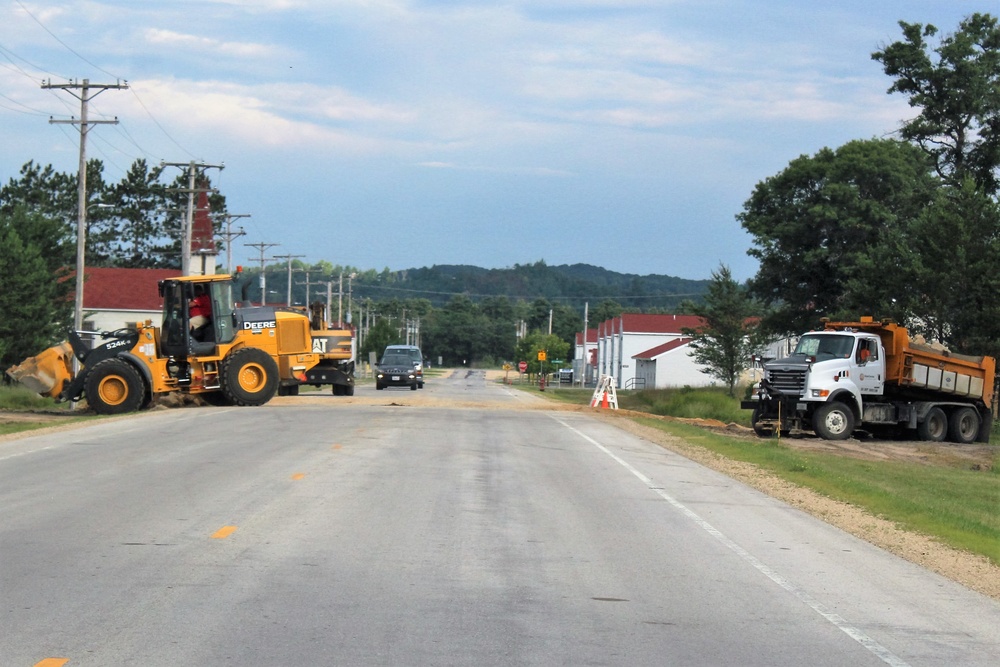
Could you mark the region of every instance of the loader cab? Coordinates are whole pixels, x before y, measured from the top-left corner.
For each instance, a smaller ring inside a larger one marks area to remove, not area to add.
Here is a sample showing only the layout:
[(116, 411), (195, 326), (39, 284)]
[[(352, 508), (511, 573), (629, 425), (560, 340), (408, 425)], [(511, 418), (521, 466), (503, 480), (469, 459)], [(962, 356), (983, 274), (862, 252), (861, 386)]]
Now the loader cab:
[[(161, 351), (164, 356), (184, 358), (191, 356), (211, 355), (215, 353), (217, 344), (231, 343), (235, 338), (233, 296), (232, 283), (227, 277), (205, 276), (193, 276), (159, 281), (159, 292), (163, 300), (163, 318), (161, 338)], [(207, 295), (211, 308), (211, 316), (207, 325), (194, 338), (191, 331), (191, 303), (202, 293)]]

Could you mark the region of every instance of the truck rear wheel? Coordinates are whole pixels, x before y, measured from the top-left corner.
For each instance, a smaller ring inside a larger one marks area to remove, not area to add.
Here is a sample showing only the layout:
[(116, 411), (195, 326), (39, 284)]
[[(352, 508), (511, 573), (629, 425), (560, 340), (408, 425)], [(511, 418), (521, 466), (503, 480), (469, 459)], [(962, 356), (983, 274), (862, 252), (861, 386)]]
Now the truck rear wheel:
[(954, 411), (949, 421), (948, 438), (952, 442), (964, 444), (969, 444), (976, 441), (980, 427), (980, 420), (978, 412), (974, 409), (970, 407), (961, 407)]
[(234, 405), (257, 406), (267, 403), (275, 394), (278, 386), (278, 377), (279, 371), (276, 363), (272, 357), (262, 350), (255, 348), (241, 348), (230, 354), (221, 364), (221, 383), (223, 392)]
[(832, 401), (821, 406), (813, 414), (813, 423), (814, 431), (822, 438), (828, 440), (841, 440), (848, 439), (854, 431), (855, 419), (853, 411), (846, 405), (838, 401)]
[(85, 395), (88, 403), (98, 414), (107, 415), (121, 414), (139, 410), (145, 404), (146, 387), (138, 371), (130, 363), (118, 358), (104, 359), (94, 366), (88, 374), (85, 386)]
[(919, 423), (917, 427), (917, 433), (920, 440), (936, 442), (940, 442), (944, 440), (948, 432), (948, 421), (947, 417), (942, 409), (938, 407), (933, 407), (928, 411), (923, 422)]

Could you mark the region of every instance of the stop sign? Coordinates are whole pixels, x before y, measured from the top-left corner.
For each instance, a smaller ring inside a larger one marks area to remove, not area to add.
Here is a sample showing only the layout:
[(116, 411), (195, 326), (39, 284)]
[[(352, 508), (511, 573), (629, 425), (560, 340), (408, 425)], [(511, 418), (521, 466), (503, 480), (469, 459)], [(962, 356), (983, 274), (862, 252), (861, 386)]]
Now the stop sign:
[(518, 364), (519, 371), (522, 373), (526, 372), (528, 365), (526, 361), (520, 361)]

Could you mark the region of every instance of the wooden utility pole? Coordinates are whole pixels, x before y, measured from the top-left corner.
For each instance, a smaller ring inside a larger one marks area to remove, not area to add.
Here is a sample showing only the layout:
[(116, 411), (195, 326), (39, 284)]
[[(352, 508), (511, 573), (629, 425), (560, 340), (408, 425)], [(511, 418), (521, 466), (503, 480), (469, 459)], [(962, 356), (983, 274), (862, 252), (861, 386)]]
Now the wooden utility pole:
[(50, 80), (42, 83), (42, 89), (58, 89), (65, 90), (81, 101), (80, 119), (56, 120), (50, 117), (49, 124), (72, 124), (79, 125), (80, 138), (79, 147), (77, 242), (75, 302), (74, 311), (74, 329), (80, 331), (83, 324), (83, 303), (87, 217), (87, 176), (86, 139), (90, 126), (100, 124), (118, 124), (117, 116), (112, 120), (90, 120), (88, 112), (89, 101), (106, 90), (112, 89), (119, 90), (128, 88), (128, 84), (120, 82), (113, 84), (91, 84), (88, 79), (83, 79), (81, 83), (73, 82), (61, 84), (53, 84)]
[(287, 261), (288, 280), (287, 285), (287, 293), (286, 306), (291, 307), (292, 303), (292, 259), (304, 257), (306, 255), (293, 255), (289, 254), (287, 255), (276, 255), (271, 259), (286, 259)]
[(266, 305), (267, 298), (266, 293), (265, 266), (265, 250), (269, 248), (278, 246), (281, 244), (273, 243), (267, 243), (259, 242), (255, 243), (244, 244), (244, 246), (257, 248), (259, 252), (260, 271), (259, 284), (261, 291), (261, 306)]
[(220, 234), (226, 245), (226, 259), (227, 273), (232, 276), (232, 255), (231, 244), (233, 240), (246, 234), (242, 226), (237, 232), (233, 232), (231, 226), (234, 219), (251, 217), (251, 214), (232, 214), (226, 213), (222, 215), (226, 227), (225, 232)]

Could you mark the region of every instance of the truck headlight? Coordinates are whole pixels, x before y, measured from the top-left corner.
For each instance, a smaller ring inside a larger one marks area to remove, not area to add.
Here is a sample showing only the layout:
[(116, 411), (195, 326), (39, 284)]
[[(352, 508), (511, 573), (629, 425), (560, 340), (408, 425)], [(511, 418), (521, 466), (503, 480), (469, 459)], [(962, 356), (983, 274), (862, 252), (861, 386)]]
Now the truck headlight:
[(829, 390), (825, 389), (812, 389), (811, 394), (813, 398), (824, 398), (829, 396)]

